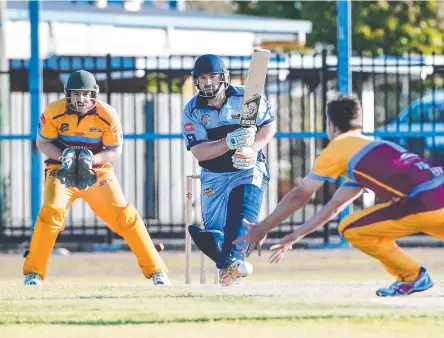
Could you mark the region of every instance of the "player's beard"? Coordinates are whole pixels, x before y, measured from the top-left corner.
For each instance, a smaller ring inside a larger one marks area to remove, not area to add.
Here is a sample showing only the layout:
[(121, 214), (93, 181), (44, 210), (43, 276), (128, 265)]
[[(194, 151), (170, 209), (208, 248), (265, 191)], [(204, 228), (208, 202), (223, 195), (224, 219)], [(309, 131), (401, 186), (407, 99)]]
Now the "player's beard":
[(223, 81), (220, 77), (222, 76), (220, 74), (219, 77), (214, 79), (208, 80), (210, 79), (203, 80), (199, 79), (197, 82), (196, 87), (199, 91), (199, 95), (207, 100), (216, 98), (220, 93), (220, 92), (225, 90), (227, 86), (227, 82)]
[(220, 82), (216, 84), (218, 85), (210, 84), (202, 86), (201, 87), (201, 93), (203, 93), (202, 96), (203, 94), (205, 98), (210, 98), (214, 95), (216, 94), (217, 96), (218, 91), (222, 85)]
[[(225, 100), (226, 97), (224, 88), (220, 88), (218, 92), (214, 98), (208, 99), (207, 100), (208, 104), (212, 106), (220, 108)], [(222, 85), (223, 87), (223, 84)]]

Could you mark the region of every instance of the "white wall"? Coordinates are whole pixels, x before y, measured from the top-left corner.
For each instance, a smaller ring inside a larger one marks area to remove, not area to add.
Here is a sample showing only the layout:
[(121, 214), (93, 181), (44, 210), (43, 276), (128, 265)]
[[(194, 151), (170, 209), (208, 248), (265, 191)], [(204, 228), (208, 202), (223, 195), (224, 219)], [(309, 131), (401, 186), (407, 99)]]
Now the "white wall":
[[(40, 42), (41, 54), (44, 58), (49, 55), (83, 55), (102, 56), (108, 54), (122, 56), (158, 56), (181, 55), (197, 55), (211, 52), (222, 55), (248, 55), (253, 51), (255, 33), (243, 32), (206, 31), (191, 30), (120, 27), (109, 25), (93, 25), (52, 22), (41, 22), (40, 27)], [(30, 26), (29, 21), (8, 21), (6, 27), (6, 54), (8, 58), (30, 58)]]

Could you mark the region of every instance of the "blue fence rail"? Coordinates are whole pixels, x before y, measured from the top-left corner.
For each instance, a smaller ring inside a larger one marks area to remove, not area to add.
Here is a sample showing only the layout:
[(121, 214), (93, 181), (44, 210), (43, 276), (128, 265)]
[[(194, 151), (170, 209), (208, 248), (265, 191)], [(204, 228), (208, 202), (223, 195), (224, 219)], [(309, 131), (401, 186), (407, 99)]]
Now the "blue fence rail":
[[(195, 56), (147, 57), (120, 57), (107, 55), (101, 57), (53, 56), (43, 61), (43, 91), (42, 100), (44, 104), (63, 96), (63, 84), (70, 72), (82, 68), (96, 74), (101, 90), (100, 98), (107, 101), (117, 109), (121, 117), (126, 141), (122, 158), (114, 164), (125, 194), (141, 213), (153, 238), (176, 239), (184, 237), (184, 181), (186, 175), (198, 172), (197, 164), (184, 146), (180, 130), (181, 110), (194, 93), (190, 74)], [(362, 100), (365, 116), (365, 128), (369, 135), (395, 141), (438, 163), (442, 163), (444, 156), (444, 56), (408, 56), (402, 57), (353, 57), (351, 61), (353, 91)], [(265, 91), (277, 117), (278, 133), (266, 150), (272, 177), (264, 202), (263, 215), (271, 211), (282, 197), (308, 173), (315, 157), (325, 144), (325, 109), (328, 97), (337, 91), (336, 71), (337, 58), (324, 52), (319, 54), (276, 54), (272, 57)], [(43, 175), (31, 162), (31, 151), (36, 129), (30, 118), (29, 76), (27, 60), (10, 60), (10, 71), (0, 74), (0, 80), (7, 78), (9, 83), (8, 101), (9, 113), (1, 117), (0, 150), (0, 180), (1, 194), (0, 243), (21, 243), (28, 240), (31, 233), (32, 174)], [(75, 202), (68, 214), (66, 230), (60, 235), (59, 242), (93, 241), (110, 243), (117, 239), (100, 220), (96, 218), (85, 204)], [(329, 198), (335, 188), (335, 184), (326, 184), (308, 206), (288, 219), (271, 237), (279, 237), (299, 226)], [(244, 83), (250, 57), (225, 57), (233, 82)], [(310, 240), (324, 244), (338, 241), (337, 220), (311, 235)], [(371, 196), (366, 196), (355, 203), (354, 208), (360, 208), (373, 203)], [(195, 205), (197, 216), (200, 204), (196, 199)]]

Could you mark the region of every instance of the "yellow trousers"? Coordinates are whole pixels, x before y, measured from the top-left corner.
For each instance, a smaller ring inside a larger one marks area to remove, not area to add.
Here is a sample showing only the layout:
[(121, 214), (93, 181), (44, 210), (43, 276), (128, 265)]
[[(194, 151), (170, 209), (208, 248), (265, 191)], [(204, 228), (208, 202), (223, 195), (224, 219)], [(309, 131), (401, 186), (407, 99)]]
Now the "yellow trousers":
[(87, 202), (96, 215), (102, 219), (111, 230), (123, 237), (135, 255), (145, 277), (150, 278), (155, 272), (167, 271), (167, 267), (155, 248), (141, 217), (133, 205), (127, 202), (123, 195), (120, 185), (117, 180), (114, 170), (110, 165), (105, 165), (97, 169), (98, 179), (97, 183), (88, 189), (83, 191), (76, 188), (66, 188), (54, 175), (58, 165), (52, 165), (47, 168), (46, 176), (43, 205), (38, 215), (30, 246), (30, 250), (23, 267), (24, 274), (37, 273), (44, 279), (47, 273), (49, 258), (54, 246), (59, 232), (64, 230), (64, 224), (65, 212), (76, 199), (80, 198)]
[(422, 232), (444, 241), (444, 207), (440, 207), (443, 203), (442, 192), (440, 187), (440, 191), (425, 192), (416, 198), (406, 200), (401, 203), (389, 202), (375, 205), (370, 208), (351, 214), (342, 221), (339, 227), (339, 231), (346, 240), (363, 252), (379, 260), (387, 271), (396, 277), (398, 281), (413, 281), (419, 274), (420, 265), (411, 258), (396, 244), (395, 240), (402, 237)]

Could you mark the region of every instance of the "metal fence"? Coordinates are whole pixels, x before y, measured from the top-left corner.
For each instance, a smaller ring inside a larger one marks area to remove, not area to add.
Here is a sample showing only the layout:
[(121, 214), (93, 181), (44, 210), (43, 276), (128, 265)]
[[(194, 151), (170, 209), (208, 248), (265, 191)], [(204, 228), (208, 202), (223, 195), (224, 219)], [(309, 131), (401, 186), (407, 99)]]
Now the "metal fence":
[[(181, 115), (183, 107), (194, 94), (190, 74), (196, 56), (146, 57), (121, 57), (108, 55), (102, 57), (54, 56), (44, 60), (43, 83), (44, 105), (63, 96), (63, 84), (71, 72), (78, 69), (85, 69), (96, 75), (101, 91), (99, 98), (110, 103), (120, 114), (125, 136), (123, 155), (114, 165), (126, 196), (141, 213), (153, 238), (184, 238), (185, 176), (200, 172), (197, 163), (185, 147), (181, 133)], [(355, 56), (351, 59), (353, 90), (363, 102), (365, 131), (372, 133), (377, 137), (393, 140), (437, 162), (442, 162), (444, 158), (444, 56), (407, 55), (402, 57)], [(268, 159), (272, 177), (264, 200), (261, 218), (272, 211), (282, 197), (308, 173), (316, 155), (327, 143), (325, 131), (325, 110), (328, 99), (336, 90), (336, 57), (323, 52), (319, 54), (273, 54), (270, 64), (265, 92), (277, 118), (278, 132), (265, 150)], [(32, 167), (31, 150), (35, 145), (30, 132), (38, 126), (31, 126), (27, 60), (10, 60), (8, 72), (0, 74), (0, 99), (7, 113), (0, 117), (0, 194), (1, 198), (0, 243), (18, 243), (28, 240), (31, 233), (31, 200), (30, 191)], [(116, 238), (82, 201), (76, 201), (68, 212), (65, 231), (60, 235), (59, 241), (78, 241), (111, 242)], [(281, 236), (299, 226), (319, 208), (333, 192), (334, 186), (326, 184), (311, 202), (285, 222), (270, 237)], [(234, 83), (244, 83), (251, 57), (224, 57)], [(312, 234), (311, 238), (323, 243), (337, 241), (337, 221), (333, 221), (322, 230)], [(375, 201), (370, 193), (355, 202), (354, 209), (370, 205)]]

